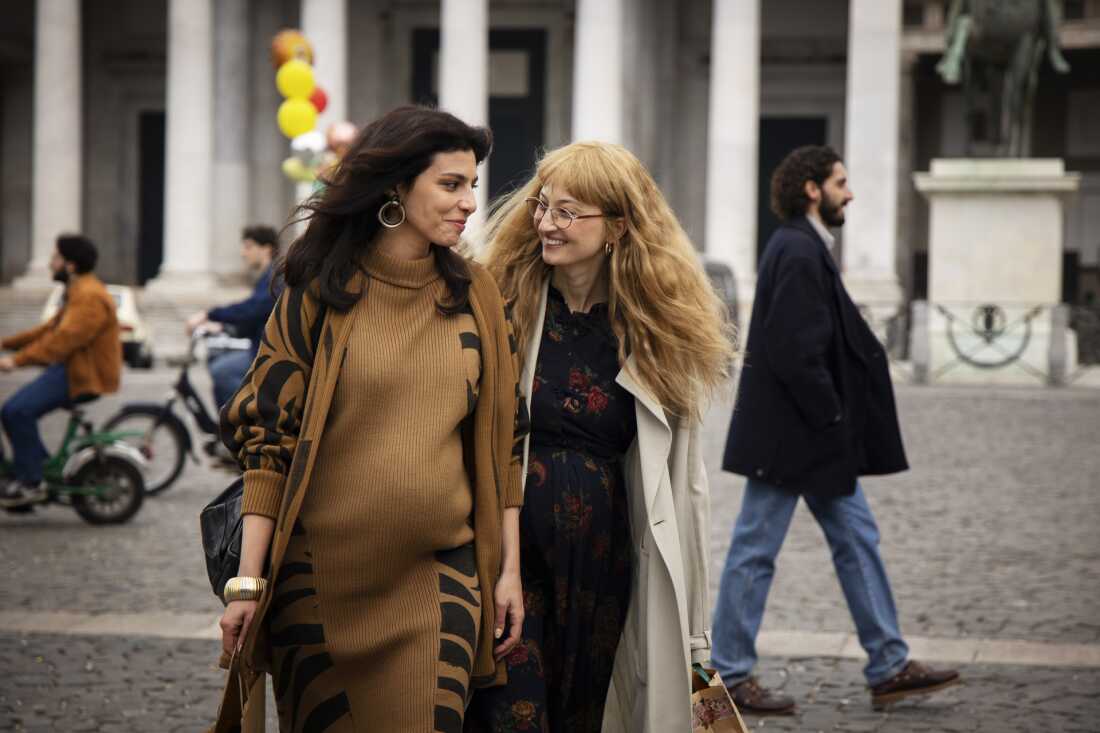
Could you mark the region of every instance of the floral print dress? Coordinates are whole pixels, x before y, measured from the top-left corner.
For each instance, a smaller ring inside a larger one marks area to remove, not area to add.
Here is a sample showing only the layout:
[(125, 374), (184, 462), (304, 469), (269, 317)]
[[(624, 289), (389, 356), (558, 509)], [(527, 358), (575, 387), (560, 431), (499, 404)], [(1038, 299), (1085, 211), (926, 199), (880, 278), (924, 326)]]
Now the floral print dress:
[(531, 398), (531, 445), (524, 501), (520, 522), (521, 566), (526, 615), (521, 642), (507, 657), (508, 685), (478, 691), (467, 714), (465, 730), (472, 733), (510, 733), (514, 731), (599, 733), (615, 655), (625, 621), (631, 586), (632, 551), (622, 459), (637, 434), (633, 397), (614, 381), (619, 371), (617, 340), (610, 326), (606, 304), (598, 304), (587, 313), (570, 313), (562, 295), (551, 286)]

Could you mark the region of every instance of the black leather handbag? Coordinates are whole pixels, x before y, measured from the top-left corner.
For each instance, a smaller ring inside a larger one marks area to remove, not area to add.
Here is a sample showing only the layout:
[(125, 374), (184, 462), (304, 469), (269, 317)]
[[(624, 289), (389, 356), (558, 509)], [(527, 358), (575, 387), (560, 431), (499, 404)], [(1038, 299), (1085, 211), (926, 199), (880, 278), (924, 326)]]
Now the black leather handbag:
[(220, 600), (227, 581), (238, 574), (240, 559), (243, 525), (241, 510), (244, 482), (242, 477), (238, 477), (220, 494), (204, 507), (200, 514), (201, 535), (208, 576), (213, 592)]
[[(201, 536), (209, 580), (214, 594), (221, 600), (225, 584), (229, 579), (238, 575), (243, 531), (243, 521), (241, 513), (244, 481), (241, 475), (220, 494), (204, 507), (200, 514)], [(321, 329), (315, 329), (312, 344), (313, 353), (317, 352)], [(317, 314), (323, 324), (327, 316), (327, 307), (322, 307)]]

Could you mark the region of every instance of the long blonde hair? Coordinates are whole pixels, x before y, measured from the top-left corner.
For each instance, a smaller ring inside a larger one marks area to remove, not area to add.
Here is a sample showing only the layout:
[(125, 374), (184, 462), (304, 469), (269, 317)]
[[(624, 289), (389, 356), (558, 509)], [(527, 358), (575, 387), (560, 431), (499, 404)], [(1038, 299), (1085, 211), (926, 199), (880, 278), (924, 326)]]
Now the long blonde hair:
[(539, 162), (533, 179), (494, 206), (485, 231), (487, 246), (482, 257), (511, 307), (521, 360), (538, 315), (538, 293), (551, 268), (542, 261), (540, 241), (524, 198), (536, 196), (547, 183), (566, 190), (578, 200), (598, 207), (607, 214), (608, 238), (615, 239), (617, 223), (625, 224), (625, 232), (614, 247), (609, 266), (609, 317), (619, 343), (619, 362), (624, 365), (628, 355), (634, 355), (638, 373), (634, 375), (649, 389), (668, 413), (699, 419), (705, 400), (726, 384), (734, 358), (733, 335), (726, 310), (703, 271), (697, 253), (657, 185), (642, 163), (623, 146), (600, 142), (576, 142), (547, 153)]

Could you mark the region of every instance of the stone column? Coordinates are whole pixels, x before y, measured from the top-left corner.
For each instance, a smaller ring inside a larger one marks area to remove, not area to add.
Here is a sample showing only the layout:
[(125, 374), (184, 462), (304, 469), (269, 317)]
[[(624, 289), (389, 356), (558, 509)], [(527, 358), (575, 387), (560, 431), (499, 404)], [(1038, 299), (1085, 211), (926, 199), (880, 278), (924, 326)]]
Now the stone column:
[(898, 158), (896, 173), (898, 187), (896, 225), (897, 239), (895, 255), (895, 263), (900, 287), (905, 298), (913, 298), (913, 264), (916, 239), (916, 211), (919, 199), (912, 177), (917, 151), (916, 90), (915, 76), (919, 54), (907, 51), (903, 53), (901, 61), (899, 100)]
[(249, 189), (250, 221), (280, 228), (286, 223), (288, 213), (294, 201), (293, 185), (281, 172), (281, 163), (289, 155), (289, 145), (277, 126), (277, 110), (282, 100), (275, 84), (275, 71), (270, 62), (270, 42), (280, 29), (297, 24), (297, 19), (289, 20), (283, 15), (283, 8), (267, 2), (252, 2), (249, 26), (252, 36), (248, 130), (251, 179)]
[[(34, 118), (25, 111), (34, 109), (33, 64), (28, 41), (26, 62), (8, 70), (0, 84), (3, 103), (0, 107), (0, 138), (3, 142), (3, 153), (0, 157), (0, 273), (7, 277), (26, 272), (31, 256), (32, 230), (31, 226), (33, 165), (32, 158)], [(47, 287), (50, 283), (47, 275), (43, 272), (41, 278), (34, 278), (38, 286)]]
[(211, 268), (219, 277), (242, 272), (238, 254), (241, 228), (247, 223), (249, 212), (249, 191), (248, 152), (251, 132), (249, 122), (249, 44), (248, 3), (235, 0), (215, 0), (214, 94), (213, 187), (217, 194), (212, 199), (213, 213)]
[(347, 119), (348, 111), (348, 92), (347, 33), (348, 23), (347, 0), (301, 0), (301, 19), (302, 31), (313, 46), (314, 52), (313, 67), (316, 81), (328, 95), (328, 105), (318, 118), (317, 129), (325, 131), (330, 123)]
[(847, 72), (847, 95), (844, 157), (855, 199), (847, 209), (843, 248), (843, 261), (846, 283), (855, 302), (869, 310), (873, 327), (882, 335), (882, 319), (895, 314), (903, 299), (896, 268), (898, 191), (901, 9), (901, 3), (878, 0), (850, 0)]
[(215, 285), (211, 273), (211, 215), (215, 189), (212, 174), (214, 85), (213, 80), (213, 16), (211, 0), (169, 0), (168, 18), (167, 106), (164, 259), (159, 275), (145, 287), (147, 292), (165, 291), (174, 294), (199, 294)]
[[(439, 65), (439, 106), (471, 125), (487, 125), (489, 112), (488, 69), (488, 0), (443, 0), (441, 7), (441, 23)], [(468, 236), (472, 236), (483, 222), (487, 204), (488, 166), (483, 164), (478, 168), (479, 182), (477, 193), (478, 211), (468, 227)]]
[(760, 70), (761, 0), (716, 0), (713, 7), (706, 182), (706, 211), (705, 242), (707, 257), (730, 266), (737, 283), (740, 324), (747, 329), (756, 275), (757, 209)]
[(623, 142), (624, 74), (623, 47), (624, 0), (576, 0), (576, 15), (572, 124), (572, 140), (594, 139), (617, 143)]
[(80, 231), (82, 219), (82, 98), (81, 27), (80, 0), (38, 0), (35, 25), (34, 92), (34, 123), (32, 140), (31, 255), (26, 274), (16, 280), (16, 287), (41, 288), (51, 285), (48, 267), (58, 233)]

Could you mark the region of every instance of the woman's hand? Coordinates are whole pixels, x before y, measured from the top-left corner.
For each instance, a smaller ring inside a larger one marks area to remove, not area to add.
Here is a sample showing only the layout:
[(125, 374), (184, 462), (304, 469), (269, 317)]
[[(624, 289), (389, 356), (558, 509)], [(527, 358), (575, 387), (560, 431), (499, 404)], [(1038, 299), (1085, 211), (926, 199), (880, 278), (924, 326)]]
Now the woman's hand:
[(494, 648), (494, 658), (498, 661), (508, 654), (520, 642), (523, 623), (525, 617), (523, 601), (522, 584), (518, 571), (503, 573), (497, 582), (495, 590), (496, 622), (493, 637), (500, 640), (507, 626), (509, 634), (501, 643)]
[(222, 633), (223, 652), (231, 656), (238, 650), (248, 630), (258, 606), (258, 601), (239, 600), (230, 602), (227, 606), (219, 623)]

